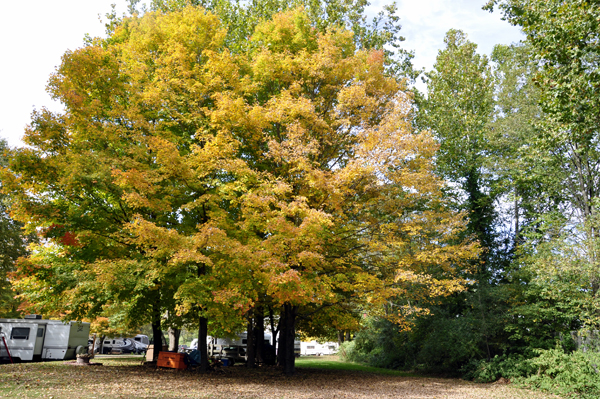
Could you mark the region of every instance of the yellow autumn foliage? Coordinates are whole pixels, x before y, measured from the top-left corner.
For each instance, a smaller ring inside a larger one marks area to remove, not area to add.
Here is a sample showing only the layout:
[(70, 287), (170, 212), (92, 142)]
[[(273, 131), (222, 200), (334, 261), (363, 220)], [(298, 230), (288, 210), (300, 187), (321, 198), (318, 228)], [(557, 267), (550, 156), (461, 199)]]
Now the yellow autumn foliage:
[[(429, 133), (413, 131), (411, 120), (412, 99), (403, 82), (386, 74), (383, 52), (355, 49), (351, 32), (339, 28), (317, 33), (302, 8), (281, 14), (258, 25), (247, 52), (234, 54), (224, 48), (225, 33), (217, 18), (199, 7), (169, 13), (151, 12), (124, 20), (111, 37), (66, 54), (50, 85), (50, 92), (66, 106), (63, 114), (39, 114), (24, 138), (33, 149), (21, 149), (7, 185), (18, 194), (14, 213), (32, 226), (65, 225), (79, 237), (81, 246), (68, 248), (62, 260), (79, 264), (82, 275), (63, 293), (71, 298), (110, 286), (111, 303), (137, 311), (160, 296), (161, 304), (183, 316), (201, 314), (212, 320), (215, 329), (231, 333), (254, 305), (290, 306), (349, 305), (386, 316), (406, 326), (411, 316), (424, 312), (420, 305), (464, 289), (468, 278), (468, 261), (478, 253), (477, 243), (457, 239), (464, 226), (463, 216), (448, 209), (441, 191), (444, 183), (433, 174), (432, 160), (438, 147)], [(35, 288), (45, 284), (38, 269), (36, 281), (21, 279), (24, 295), (31, 303)], [(346, 314), (335, 323), (344, 326), (353, 325)], [(135, 292), (135, 300), (123, 300), (122, 292)]]

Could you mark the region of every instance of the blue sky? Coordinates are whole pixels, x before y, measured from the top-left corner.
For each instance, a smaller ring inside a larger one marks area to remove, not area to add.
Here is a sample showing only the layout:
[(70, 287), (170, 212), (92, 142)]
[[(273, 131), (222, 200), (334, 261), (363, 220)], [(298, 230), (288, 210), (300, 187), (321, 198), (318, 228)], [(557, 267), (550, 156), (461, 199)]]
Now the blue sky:
[[(32, 109), (45, 107), (58, 112), (62, 107), (53, 101), (45, 91), (45, 86), (49, 76), (60, 63), (61, 55), (68, 49), (72, 50), (82, 46), (84, 35), (99, 36), (104, 35), (104, 27), (98, 18), (110, 11), (112, 3), (116, 3), (118, 13), (126, 10), (126, 0), (23, 0), (4, 3), (0, 17), (0, 53), (2, 57), (0, 64), (0, 137), (7, 139), (10, 146), (22, 146), (21, 138), (25, 127), (29, 122)], [(438, 51), (443, 47), (444, 34), (451, 28), (461, 29), (466, 32), (470, 40), (478, 44), (481, 53), (489, 54), (495, 44), (509, 44), (521, 40), (523, 36), (518, 29), (501, 20), (498, 12), (491, 14), (480, 9), (487, 0), (397, 0), (397, 4), (405, 38), (404, 48), (415, 51), (414, 65), (419, 68), (431, 69)], [(373, 0), (369, 12), (376, 13), (386, 1)]]

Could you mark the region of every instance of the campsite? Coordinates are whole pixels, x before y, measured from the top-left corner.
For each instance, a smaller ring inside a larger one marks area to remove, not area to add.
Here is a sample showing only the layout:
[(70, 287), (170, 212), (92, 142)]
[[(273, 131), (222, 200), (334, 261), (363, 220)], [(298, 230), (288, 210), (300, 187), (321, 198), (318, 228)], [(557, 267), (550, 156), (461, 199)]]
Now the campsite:
[(141, 356), (107, 355), (97, 357), (93, 362), (100, 362), (102, 366), (74, 366), (63, 362), (19, 364), (12, 368), (0, 364), (0, 398), (45, 398), (62, 399), (77, 397), (104, 399), (131, 398), (191, 398), (298, 399), (323, 399), (338, 398), (361, 399), (394, 399), (398, 398), (415, 399), (435, 398), (462, 399), (501, 399), (512, 398), (535, 399), (549, 399), (553, 396), (521, 389), (505, 383), (479, 384), (455, 379), (423, 377), (387, 370), (369, 368), (354, 364), (342, 365), (335, 356), (300, 359), (298, 363), (299, 371), (293, 378), (287, 378), (274, 368), (249, 370), (241, 365), (200, 375), (192, 371), (180, 371), (141, 366)]
[(0, 23), (5, 59), (0, 65), (0, 390), (5, 397), (97, 397), (438, 398), (546, 397), (598, 399), (600, 383), (600, 0), (123, 0), (6, 2)]

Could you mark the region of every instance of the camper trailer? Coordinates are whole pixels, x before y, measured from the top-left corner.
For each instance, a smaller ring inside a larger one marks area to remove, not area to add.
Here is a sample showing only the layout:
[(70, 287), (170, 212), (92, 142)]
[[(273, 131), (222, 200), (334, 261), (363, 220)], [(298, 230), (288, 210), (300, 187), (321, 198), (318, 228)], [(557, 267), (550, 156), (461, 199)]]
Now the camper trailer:
[(311, 341), (309, 342), (301, 342), (301, 356), (314, 356), (331, 355), (336, 353), (340, 345), (336, 342), (326, 342), (321, 344), (316, 341)]
[(107, 354), (116, 352), (121, 353), (133, 353), (138, 354), (145, 353), (147, 350), (149, 342), (148, 336), (139, 334), (132, 338), (107, 338), (104, 340), (103, 345), (100, 345), (100, 341), (96, 342), (95, 352), (99, 352), (101, 346), (103, 354)]
[(44, 320), (38, 315), (31, 315), (21, 319), (0, 319), (0, 358), (10, 358), (25, 361), (58, 360), (75, 359), (77, 353), (87, 353), (87, 346), (90, 327), (89, 323), (73, 321), (63, 323), (57, 320)]
[(146, 352), (149, 344), (149, 339), (147, 335), (138, 334), (133, 338), (124, 338), (120, 337), (116, 338), (105, 338), (102, 345), (99, 339), (96, 341), (96, 345), (94, 349), (95, 353), (99, 353), (102, 346), (102, 353), (107, 354), (115, 352), (124, 353), (134, 353), (138, 354)]

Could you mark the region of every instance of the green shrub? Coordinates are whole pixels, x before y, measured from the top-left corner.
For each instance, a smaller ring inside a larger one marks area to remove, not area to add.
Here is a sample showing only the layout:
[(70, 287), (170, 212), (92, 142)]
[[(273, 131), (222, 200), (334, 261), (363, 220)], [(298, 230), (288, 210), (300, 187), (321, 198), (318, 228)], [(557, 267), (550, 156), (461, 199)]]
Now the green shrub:
[(576, 351), (571, 353), (566, 352), (560, 343), (555, 349), (543, 350), (532, 350), (537, 356), (530, 358), (519, 354), (496, 356), (491, 361), (479, 360), (472, 360), (461, 369), (465, 378), (479, 382), (493, 382), (503, 377), (525, 387), (547, 391), (555, 394), (585, 399), (600, 398), (600, 353)]
[(536, 370), (528, 376), (520, 380), (521, 383), (532, 388), (544, 390), (561, 395), (567, 395), (582, 398), (600, 398), (600, 376), (599, 372), (600, 362), (600, 353), (576, 351), (569, 354), (565, 353), (561, 347), (550, 350), (541, 350), (539, 356), (527, 362)]
[(416, 358), (417, 368), (424, 372), (451, 374), (461, 375), (456, 372), (472, 359), (478, 359), (483, 356), (480, 337), (473, 325), (471, 318), (459, 317), (440, 317), (431, 318), (426, 325), (424, 322), (418, 334), (419, 342), (419, 349)]
[(393, 369), (410, 369), (414, 363), (414, 356), (411, 344), (407, 339), (407, 334), (399, 331), (398, 327), (387, 320), (379, 318), (372, 318), (367, 320), (364, 328), (358, 332), (352, 341), (348, 342), (344, 342), (340, 348), (339, 353), (342, 359), (365, 364), (375, 367)]
[(491, 382), (496, 381), (502, 377), (510, 380), (514, 380), (531, 374), (534, 370), (534, 366), (529, 363), (527, 358), (520, 354), (495, 356), (491, 361), (473, 359), (462, 368), (463, 378), (479, 382)]

